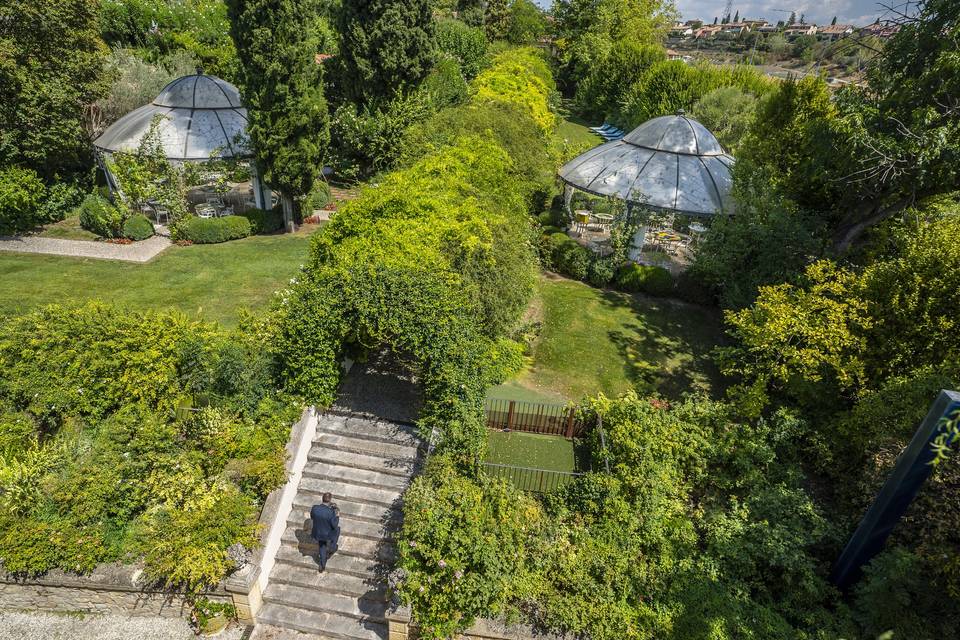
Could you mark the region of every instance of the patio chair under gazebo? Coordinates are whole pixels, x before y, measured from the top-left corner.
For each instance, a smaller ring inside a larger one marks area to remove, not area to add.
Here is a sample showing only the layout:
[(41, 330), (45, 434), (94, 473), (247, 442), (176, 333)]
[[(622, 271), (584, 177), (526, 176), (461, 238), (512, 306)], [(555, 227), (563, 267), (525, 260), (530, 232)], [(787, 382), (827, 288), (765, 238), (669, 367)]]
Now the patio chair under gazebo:
[[(169, 83), (152, 102), (129, 113), (107, 128), (94, 142), (99, 153), (105, 155), (121, 151), (135, 152), (155, 119), (159, 116), (158, 132), (165, 155), (171, 163), (205, 162), (217, 159), (250, 159), (252, 155), (246, 135), (247, 113), (241, 104), (239, 92), (235, 86), (221, 79), (198, 71), (197, 74), (182, 77)], [(251, 163), (255, 207), (262, 209), (270, 209), (271, 195), (256, 173), (255, 163)], [(105, 164), (101, 163), (112, 191), (122, 189)]]
[[(595, 196), (612, 197), (625, 202), (628, 216), (638, 207), (683, 214), (704, 219), (733, 212), (734, 205), (730, 194), (732, 179), (730, 170), (734, 162), (733, 157), (725, 153), (715, 136), (700, 123), (680, 111), (675, 115), (654, 118), (641, 125), (622, 139), (604, 144), (581, 155), (560, 169), (559, 176), (566, 186), (565, 195), (568, 212), (574, 191), (579, 190)], [(645, 243), (647, 228), (643, 226), (635, 235), (629, 258), (637, 259)]]

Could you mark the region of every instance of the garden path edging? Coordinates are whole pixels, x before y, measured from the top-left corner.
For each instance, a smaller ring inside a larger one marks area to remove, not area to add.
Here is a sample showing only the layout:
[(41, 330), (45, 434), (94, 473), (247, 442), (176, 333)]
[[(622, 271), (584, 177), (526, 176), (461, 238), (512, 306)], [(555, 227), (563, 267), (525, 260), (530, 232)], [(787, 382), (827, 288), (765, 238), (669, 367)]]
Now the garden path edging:
[(146, 240), (126, 245), (99, 242), (27, 236), (0, 236), (0, 251), (70, 257), (112, 260), (139, 263), (146, 263), (161, 253), (172, 244), (171, 239), (158, 234)]

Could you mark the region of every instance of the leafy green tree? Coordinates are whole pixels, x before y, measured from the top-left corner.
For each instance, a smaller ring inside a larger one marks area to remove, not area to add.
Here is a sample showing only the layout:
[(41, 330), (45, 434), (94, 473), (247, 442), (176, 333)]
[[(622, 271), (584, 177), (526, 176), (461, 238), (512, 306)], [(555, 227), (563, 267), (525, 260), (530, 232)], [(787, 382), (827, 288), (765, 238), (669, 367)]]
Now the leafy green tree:
[(506, 39), (513, 44), (522, 45), (535, 43), (547, 32), (547, 22), (544, 13), (530, 0), (513, 0), (510, 5), (509, 26), (506, 35)]
[(351, 101), (359, 105), (367, 105), (391, 99), (415, 89), (431, 70), (434, 60), (434, 24), (429, 2), (425, 0), (352, 0), (344, 3), (339, 19), (340, 47), (340, 73), (339, 90)]
[(511, 18), (508, 0), (487, 0), (484, 18), (484, 25), (488, 40), (492, 41), (499, 40), (506, 38), (510, 25)]
[(99, 4), (96, 0), (8, 0), (0, 10), (0, 106), (0, 164), (15, 164), (34, 169), (47, 181), (61, 173), (82, 171), (90, 166), (91, 147), (84, 129), (84, 111), (106, 92), (109, 83), (103, 69), (108, 51), (99, 34), (98, 16)]
[(661, 46), (641, 43), (635, 40), (625, 40), (615, 44), (608, 55), (597, 62), (590, 70), (589, 75), (581, 79), (575, 97), (578, 108), (587, 115), (607, 119), (618, 111), (627, 94), (628, 89), (649, 69), (655, 64), (666, 60), (666, 52)]
[(728, 86), (712, 90), (699, 99), (691, 109), (691, 114), (714, 134), (727, 152), (736, 155), (741, 140), (749, 129), (756, 109), (757, 97), (735, 86)]
[(857, 294), (858, 280), (856, 274), (824, 260), (809, 266), (801, 286), (785, 284), (763, 287), (753, 306), (736, 312), (726, 311), (726, 320), (736, 345), (719, 350), (722, 369), (726, 374), (738, 376), (744, 381), (730, 391), (745, 415), (758, 416), (769, 402), (769, 392), (776, 391), (809, 407), (816, 406), (827, 407), (829, 399), (845, 394), (850, 397), (865, 380), (864, 353), (868, 347), (864, 335), (871, 323), (866, 302)]
[(249, 110), (249, 134), (263, 179), (281, 193), (287, 230), (293, 230), (293, 198), (308, 194), (320, 173), (329, 142), (329, 114), (323, 90), (322, 66), (315, 63), (317, 35), (303, 26), (316, 24), (316, 3), (311, 0), (228, 0), (231, 34), (243, 63), (240, 86), (244, 102)]
[(558, 0), (553, 7), (556, 41), (560, 71), (559, 80), (564, 89), (571, 94), (576, 91), (578, 85), (601, 60), (605, 59), (616, 43), (631, 39), (641, 44), (653, 44), (662, 42), (677, 16), (674, 4), (668, 0)]

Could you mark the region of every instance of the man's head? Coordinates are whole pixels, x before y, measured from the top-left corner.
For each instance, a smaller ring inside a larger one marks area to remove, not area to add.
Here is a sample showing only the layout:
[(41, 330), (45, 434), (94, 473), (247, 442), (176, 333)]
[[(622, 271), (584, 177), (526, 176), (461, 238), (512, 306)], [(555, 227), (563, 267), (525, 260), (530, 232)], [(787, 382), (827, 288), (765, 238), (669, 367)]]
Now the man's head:
[(332, 494), (328, 492), (325, 492), (322, 496), (322, 502), (325, 504), (329, 504), (332, 500)]

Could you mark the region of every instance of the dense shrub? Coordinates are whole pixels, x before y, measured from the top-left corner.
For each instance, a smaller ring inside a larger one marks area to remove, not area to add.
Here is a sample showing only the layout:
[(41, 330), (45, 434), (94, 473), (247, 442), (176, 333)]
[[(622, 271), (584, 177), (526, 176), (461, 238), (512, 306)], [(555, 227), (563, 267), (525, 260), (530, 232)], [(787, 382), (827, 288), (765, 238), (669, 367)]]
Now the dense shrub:
[(14, 167), (0, 169), (0, 234), (7, 234), (30, 230), (43, 221), (41, 210), (46, 192), (43, 183), (35, 171)]
[(526, 48), (510, 50), (495, 57), (490, 67), (480, 74), (475, 80), (476, 98), (479, 102), (488, 100), (509, 102), (521, 106), (545, 134), (553, 130), (556, 124), (556, 116), (552, 113), (548, 102), (544, 98), (557, 91), (549, 67), (535, 48)]
[(138, 241), (146, 240), (154, 235), (154, 228), (151, 221), (143, 215), (138, 214), (130, 217), (124, 222), (122, 232), (123, 237), (131, 240)]
[(189, 241), (195, 244), (215, 244), (245, 238), (251, 235), (252, 227), (250, 220), (242, 216), (226, 216), (221, 218), (205, 218), (191, 217), (185, 218), (176, 224), (173, 229), (175, 239)]
[(447, 58), (439, 61), (421, 85), (420, 90), (425, 94), (432, 109), (438, 110), (457, 105), (468, 99), (469, 87), (461, 71), (460, 65), (455, 59)]
[(449, 638), (457, 631), (471, 625), (475, 618), (502, 612), (504, 606), (516, 593), (516, 576), (522, 573), (525, 560), (525, 548), (540, 526), (540, 510), (535, 502), (501, 480), (483, 478), (475, 480), (462, 476), (451, 461), (442, 457), (434, 457), (428, 470), (416, 480), (405, 495), (405, 518), (398, 551), (399, 587), (407, 594), (419, 618), (429, 622), (420, 627), (424, 638)]
[(470, 81), (479, 73), (487, 61), (487, 40), (484, 34), (483, 29), (469, 26), (458, 20), (442, 19), (437, 21), (435, 37), (436, 45), (441, 52), (456, 59), (459, 63), (465, 78)]
[(598, 258), (594, 258), (588, 269), (587, 282), (593, 286), (599, 288), (605, 288), (612, 282), (616, 271), (616, 264), (612, 259)]
[(98, 195), (90, 194), (84, 199), (79, 208), (80, 213), (79, 217), (81, 226), (85, 229), (103, 238), (113, 238), (120, 237), (123, 229), (125, 214), (123, 210), (106, 199)]
[(673, 277), (669, 271), (663, 267), (633, 264), (629, 264), (623, 267), (617, 272), (615, 281), (617, 288), (629, 292), (639, 292), (658, 297), (667, 297), (672, 294), (674, 285)]
[[(251, 234), (255, 235), (268, 234), (276, 232), (282, 229), (284, 225), (282, 210), (280, 208), (268, 211), (257, 209), (250, 209), (236, 215), (247, 219), (250, 223), (251, 229)], [(305, 215), (313, 213), (308, 206)], [(313, 192), (307, 202), (312, 202)]]
[(84, 195), (80, 188), (70, 183), (57, 182), (48, 188), (45, 200), (39, 211), (39, 218), (42, 223), (51, 223), (61, 221), (76, 209), (83, 200)]
[(757, 97), (764, 96), (777, 86), (775, 82), (765, 77), (753, 68), (745, 66), (726, 67), (706, 64), (690, 65), (678, 60), (659, 62), (653, 65), (635, 81), (622, 99), (617, 121), (622, 127), (632, 128), (654, 117), (672, 114), (681, 109), (689, 111), (700, 99), (713, 90), (721, 87), (732, 86)]
[[(270, 367), (263, 366), (264, 345), (247, 332), (226, 333), (215, 326), (192, 322), (177, 314), (131, 314), (99, 303), (74, 308), (52, 307), (0, 322), (0, 406), (8, 408), (0, 417), (0, 558), (6, 571), (36, 574), (55, 568), (84, 573), (107, 561), (125, 561), (142, 554), (148, 578), (173, 586), (196, 590), (218, 582), (237, 566), (227, 550), (236, 544), (251, 548), (256, 542), (256, 513), (267, 493), (284, 481), (284, 446), (298, 405), (275, 392)], [(187, 413), (176, 410), (202, 397), (210, 406)], [(230, 386), (217, 381), (229, 375)]]
[(593, 259), (593, 254), (590, 250), (569, 238), (567, 242), (560, 243), (553, 256), (553, 262), (556, 269), (561, 273), (577, 280), (586, 280), (589, 269)]

